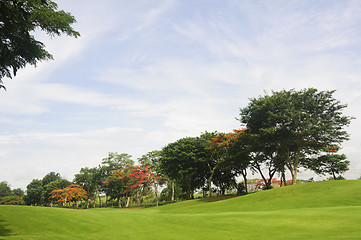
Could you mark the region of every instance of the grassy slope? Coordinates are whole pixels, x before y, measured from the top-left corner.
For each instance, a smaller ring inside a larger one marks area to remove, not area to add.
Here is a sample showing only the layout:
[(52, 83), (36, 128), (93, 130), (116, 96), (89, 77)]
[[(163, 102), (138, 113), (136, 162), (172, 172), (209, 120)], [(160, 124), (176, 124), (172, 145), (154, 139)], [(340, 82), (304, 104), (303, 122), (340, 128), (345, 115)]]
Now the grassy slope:
[(304, 184), (266, 191), (222, 201), (193, 200), (151, 209), (102, 209), (76, 210), (53, 208), (7, 206), (0, 206), (0, 239), (266, 239), (361, 239), (361, 181), (329, 181)]

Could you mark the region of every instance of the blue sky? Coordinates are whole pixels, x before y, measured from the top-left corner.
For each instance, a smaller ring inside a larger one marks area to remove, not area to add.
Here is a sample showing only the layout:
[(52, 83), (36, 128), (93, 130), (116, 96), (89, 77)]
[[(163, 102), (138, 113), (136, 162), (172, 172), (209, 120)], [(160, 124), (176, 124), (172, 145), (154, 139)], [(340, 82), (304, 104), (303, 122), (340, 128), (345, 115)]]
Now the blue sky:
[[(349, 179), (355, 179), (361, 176), (361, 163), (359, 159), (361, 151), (361, 67), (361, 1), (266, 1), (200, 1), (181, 0), (133, 1), (108, 0), (104, 1), (58, 0), (59, 8), (72, 13), (78, 21), (73, 27), (83, 35), (76, 40), (65, 36), (51, 38), (40, 32), (34, 33), (54, 56), (54, 61), (39, 63), (36, 68), (30, 66), (21, 70), (14, 79), (3, 79), (8, 91), (0, 93), (0, 181), (6, 181), (14, 188), (24, 188), (33, 179), (42, 177), (53, 170), (70, 180), (83, 167), (96, 167), (109, 152), (128, 153), (135, 159), (152, 150), (159, 150), (169, 143), (186, 136), (196, 136), (205, 131), (219, 131), (228, 132), (241, 126), (237, 118), (240, 108), (247, 106), (250, 98), (263, 95), (265, 91), (314, 87), (320, 90), (336, 90), (335, 97), (348, 105), (345, 114), (357, 117), (346, 131), (351, 132), (351, 140), (343, 145), (342, 153), (346, 154), (351, 162), (350, 170), (344, 175)], [(302, 171), (299, 176), (306, 178), (315, 174)]]

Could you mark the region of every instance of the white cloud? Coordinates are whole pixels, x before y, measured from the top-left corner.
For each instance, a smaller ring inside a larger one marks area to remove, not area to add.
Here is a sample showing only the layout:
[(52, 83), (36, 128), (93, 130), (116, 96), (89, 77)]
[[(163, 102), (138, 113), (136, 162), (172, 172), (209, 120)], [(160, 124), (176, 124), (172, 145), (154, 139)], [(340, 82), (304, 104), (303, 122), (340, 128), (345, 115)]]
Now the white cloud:
[(38, 34), (56, 60), (38, 64), (37, 68), (31, 67), (21, 70), (15, 79), (4, 81), (9, 91), (0, 93), (0, 136), (1, 176), (15, 187), (24, 186), (34, 178), (41, 178), (50, 171), (58, 171), (71, 179), (81, 167), (96, 166), (109, 151), (127, 152), (137, 157), (149, 151), (159, 149), (168, 143), (186, 136), (195, 136), (204, 131), (229, 131), (240, 126), (235, 119), (239, 113), (239, 108), (247, 105), (248, 99), (263, 94), (263, 90), (315, 87), (322, 90), (337, 89), (336, 98), (349, 105), (345, 113), (358, 117), (350, 125), (351, 139), (342, 149), (352, 161), (352, 169), (346, 174), (351, 178), (358, 177), (361, 168), (357, 158), (360, 152), (361, 136), (358, 130), (361, 126), (359, 107), (361, 103), (360, 86), (360, 12), (361, 4), (356, 1), (332, 2), (327, 4), (310, 1), (293, 2), (271, 1), (228, 1), (217, 4), (210, 2), (205, 7), (196, 2), (168, 1), (153, 2), (145, 1), (130, 2), (124, 1), (81, 1), (60, 0), (59, 7), (73, 13), (79, 22), (74, 26), (83, 36), (78, 39), (63, 37), (50, 39), (42, 34)]

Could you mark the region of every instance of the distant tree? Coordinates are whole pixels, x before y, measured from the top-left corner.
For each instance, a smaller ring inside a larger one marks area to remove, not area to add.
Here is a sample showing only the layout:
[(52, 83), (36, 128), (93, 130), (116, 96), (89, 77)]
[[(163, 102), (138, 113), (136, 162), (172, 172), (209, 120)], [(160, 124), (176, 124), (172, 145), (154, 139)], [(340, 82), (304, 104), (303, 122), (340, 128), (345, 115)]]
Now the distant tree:
[(51, 182), (61, 179), (61, 177), (59, 173), (51, 172), (49, 173), (43, 177), (42, 182), (42, 184), (43, 186), (49, 184)]
[(349, 170), (350, 161), (346, 160), (347, 158), (345, 154), (335, 154), (339, 151), (339, 146), (328, 146), (323, 149), (328, 154), (324, 154), (320, 156), (312, 158), (308, 158), (305, 163), (306, 167), (312, 170), (318, 174), (324, 175), (328, 174), (332, 176), (332, 179), (336, 180), (338, 179), (342, 179), (344, 178), (340, 175), (343, 173)]
[(213, 132), (206, 132), (202, 134), (201, 135), (200, 137), (203, 141), (203, 143), (205, 147), (205, 155), (203, 158), (199, 159), (205, 164), (208, 171), (207, 176), (208, 174), (208, 189), (209, 197), (213, 196), (212, 195), (212, 185), (213, 177), (215, 173), (216, 170), (219, 170), (219, 168), (222, 162), (224, 162), (228, 153), (227, 144), (226, 144), (222, 141), (223, 139), (224, 134), (223, 133)]
[(24, 196), (24, 192), (21, 188), (17, 188), (12, 190), (13, 194), (13, 195), (21, 197)]
[[(52, 206), (53, 203), (49, 198), (54, 190), (61, 189), (62, 189), (72, 184), (71, 183), (71, 182), (67, 180), (60, 177), (56, 180), (50, 182), (45, 185), (43, 185), (42, 192), (41, 200), (42, 204), (48, 205)], [(45, 181), (46, 184), (49, 181)], [(41, 182), (45, 183), (44, 181)]]
[(0, 183), (0, 199), (4, 197), (13, 195), (13, 193), (10, 187), (7, 182), (3, 181), (1, 182)]
[(270, 95), (261, 96), (257, 98), (253, 98), (247, 107), (241, 109), (240, 116), (240, 120), (253, 134), (257, 134), (261, 140), (266, 142), (265, 146), (271, 149), (275, 149), (271, 162), (272, 165), (284, 172), (281, 166), (288, 167), (292, 177), (292, 184), (296, 183), (298, 169), (309, 155), (313, 155), (319, 153), (326, 146), (340, 143), (349, 139), (349, 134), (342, 129), (350, 124), (353, 118), (342, 114), (342, 111), (347, 105), (342, 104), (333, 97), (334, 91), (319, 91), (313, 88), (297, 91), (295, 90), (274, 92)]
[(56, 35), (67, 34), (65, 35), (76, 37), (81, 35), (70, 26), (70, 25), (76, 22), (75, 18), (69, 13), (62, 10), (58, 10), (58, 6), (55, 2), (48, 0), (1, 0), (0, 4), (0, 89), (5, 88), (2, 83), (1, 78), (6, 77), (13, 78), (19, 69), (24, 67), (28, 64), (32, 65), (36, 65), (39, 61), (52, 59), (53, 57), (50, 53), (46, 51), (43, 43), (35, 39), (32, 34), (36, 29), (40, 29), (52, 37)]
[(89, 208), (89, 199), (93, 197), (94, 199), (94, 205), (95, 203), (95, 198), (96, 198), (95, 194), (99, 191), (98, 178), (99, 174), (99, 170), (96, 168), (90, 168), (84, 167), (86, 168), (81, 168), (80, 172), (77, 174), (75, 174), (74, 182), (82, 187), (87, 193), (88, 198), (87, 201), (87, 206), (85, 207)]
[(103, 159), (101, 164), (109, 169), (109, 171), (117, 170), (122, 169), (126, 166), (129, 165), (134, 165), (134, 161), (132, 160), (132, 156), (128, 154), (124, 153), (119, 154), (116, 152), (109, 152), (108, 157), (107, 157)]
[(51, 172), (47, 174), (40, 180), (38, 179), (33, 179), (31, 183), (27, 185), (26, 195), (24, 196), (24, 200), (27, 205), (43, 205), (47, 206), (53, 204), (50, 202), (49, 195), (50, 197), (52, 191), (56, 189), (63, 188), (64, 188), (72, 183), (62, 178), (59, 173)]
[(24, 200), (27, 205), (41, 205), (42, 195), (43, 189), (42, 180), (37, 179), (33, 179), (31, 183), (27, 185), (26, 195), (24, 196)]
[(160, 201), (170, 201), (172, 202), (177, 201), (182, 199), (182, 200), (187, 198), (186, 194), (183, 192), (180, 186), (173, 184), (171, 184), (175, 182), (173, 181), (170, 182), (169, 181), (165, 188), (164, 187), (160, 194)]
[[(246, 184), (247, 182), (247, 169), (250, 163), (250, 157), (249, 142), (246, 141), (248, 136), (248, 130), (244, 128), (245, 129), (234, 129), (233, 132), (225, 133), (219, 133), (216, 137), (212, 139), (211, 144), (211, 148), (217, 152), (221, 159), (218, 164), (219, 164), (218, 169), (215, 170), (215, 176), (214, 183), (220, 188), (222, 193), (227, 189), (233, 188), (235, 185), (235, 177), (241, 174), (243, 177)], [(247, 187), (246, 190), (247, 193)]]
[(5, 205), (24, 205), (25, 203), (22, 197), (21, 196), (13, 195), (11, 196), (7, 196), (0, 199), (0, 204)]
[(236, 186), (236, 175), (229, 166), (221, 164), (221, 166), (215, 170), (212, 181), (213, 181), (214, 185), (218, 187), (221, 195), (224, 195), (226, 192), (226, 190), (231, 190), (235, 188)]
[[(165, 181), (170, 179), (165, 175), (167, 174), (161, 171), (160, 165), (161, 151), (151, 151), (146, 154), (141, 156), (138, 160), (139, 164), (143, 166), (149, 166), (149, 177), (152, 178), (151, 185), (153, 185), (156, 198), (156, 206), (158, 206), (158, 186), (162, 185)], [(137, 206), (139, 206), (140, 197), (138, 196)], [(174, 189), (174, 182), (172, 182), (173, 187)], [(139, 194), (139, 192), (136, 193)], [(173, 198), (174, 200), (174, 195)]]
[(63, 207), (64, 206), (68, 203), (81, 201), (86, 200), (87, 200), (88, 197), (86, 192), (82, 187), (78, 185), (73, 184), (71, 185), (66, 187), (62, 189), (54, 190), (49, 198), (52, 199), (56, 200), (56, 202), (61, 203), (63, 203)]
[(101, 164), (99, 167), (99, 177), (101, 186), (100, 190), (104, 192), (106, 195), (106, 201), (105, 205), (107, 208), (108, 202), (108, 195), (111, 193), (112, 189), (109, 189), (109, 185), (104, 183), (112, 174), (115, 170), (122, 170), (128, 165), (134, 165), (134, 162), (131, 155), (125, 153), (119, 154), (116, 152), (109, 152), (108, 157), (107, 157), (103, 159)]
[(202, 160), (206, 157), (206, 148), (202, 139), (197, 137), (187, 137), (178, 140), (178, 141), (169, 144), (162, 149), (162, 155), (160, 159), (160, 166), (163, 172), (165, 172), (168, 177), (175, 180), (187, 194), (187, 199), (192, 198), (194, 190), (203, 186), (205, 182), (207, 170)]

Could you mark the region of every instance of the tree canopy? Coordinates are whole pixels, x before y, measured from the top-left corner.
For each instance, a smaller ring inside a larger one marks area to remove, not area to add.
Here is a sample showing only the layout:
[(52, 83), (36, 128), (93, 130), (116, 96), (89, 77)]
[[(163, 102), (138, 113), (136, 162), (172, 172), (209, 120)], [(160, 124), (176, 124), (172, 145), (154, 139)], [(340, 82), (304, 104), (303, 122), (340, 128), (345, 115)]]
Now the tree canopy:
[(349, 138), (349, 134), (342, 129), (350, 124), (352, 117), (343, 115), (342, 111), (347, 105), (342, 104), (333, 97), (334, 91), (319, 91), (313, 88), (297, 91), (295, 90), (272, 92), (272, 95), (266, 95), (251, 99), (249, 105), (241, 110), (240, 114), (241, 118), (241, 122), (263, 141), (263, 152), (267, 148), (272, 150), (272, 161), (275, 166), (277, 171), (284, 171), (281, 166), (286, 166), (289, 170), (294, 184), (296, 181), (298, 169), (307, 156), (318, 154), (327, 146), (338, 144)]
[(53, 56), (45, 50), (45, 45), (34, 38), (33, 34), (35, 30), (39, 29), (45, 32), (52, 37), (64, 34), (75, 37), (80, 36), (79, 32), (76, 31), (70, 26), (77, 21), (71, 14), (62, 10), (58, 10), (58, 6), (55, 2), (48, 0), (0, 0), (0, 87), (5, 88), (2, 83), (1, 78), (6, 77), (11, 78), (16, 75), (17, 71), (28, 64), (32, 65), (36, 65), (38, 61), (53, 59)]

